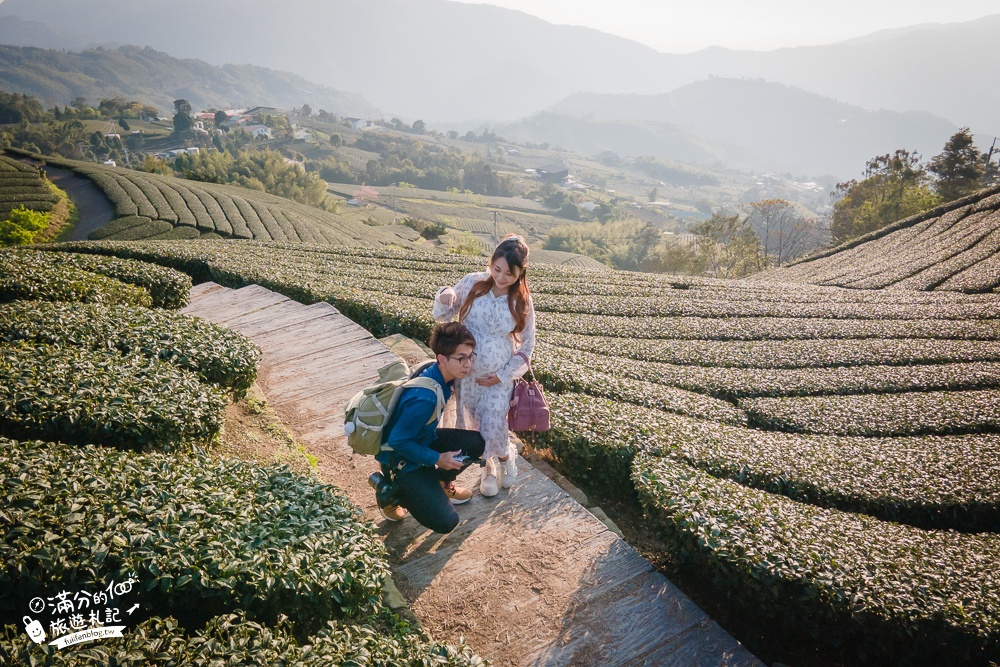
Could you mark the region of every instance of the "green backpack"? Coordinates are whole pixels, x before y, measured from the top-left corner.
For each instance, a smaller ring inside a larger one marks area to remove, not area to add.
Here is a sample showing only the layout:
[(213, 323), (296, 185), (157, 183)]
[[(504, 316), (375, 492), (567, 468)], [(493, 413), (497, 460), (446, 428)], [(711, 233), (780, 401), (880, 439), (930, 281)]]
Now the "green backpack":
[(405, 361), (399, 359), (379, 369), (377, 382), (354, 395), (346, 405), (344, 432), (353, 451), (358, 454), (377, 455), (382, 449), (383, 429), (394, 409), (404, 389), (414, 387), (421, 387), (434, 391), (438, 402), (428, 424), (440, 418), (445, 406), (445, 401), (441, 385), (431, 377), (414, 377), (437, 361), (431, 360), (421, 363), (411, 371)]

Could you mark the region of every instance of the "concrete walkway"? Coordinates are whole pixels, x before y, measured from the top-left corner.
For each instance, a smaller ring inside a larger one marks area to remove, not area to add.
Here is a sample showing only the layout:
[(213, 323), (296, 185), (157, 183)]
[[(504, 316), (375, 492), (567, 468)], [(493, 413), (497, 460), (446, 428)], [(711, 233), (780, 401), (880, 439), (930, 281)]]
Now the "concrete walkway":
[[(377, 523), (387, 545), (395, 581), (415, 613), (435, 639), (454, 644), (463, 639), (478, 653), (500, 666), (762, 665), (634, 550), (547, 477), (519, 457), (520, 474), (513, 488), (487, 500), (478, 494), (458, 511), (463, 521), (448, 537), (429, 532), (409, 518), (396, 525), (381, 520), (365, 478), (378, 467), (371, 457), (354, 456), (343, 438), (343, 404), (357, 391), (372, 382), (378, 369), (398, 356), (327, 303), (305, 306), (256, 285), (234, 290), (207, 283), (194, 287), (187, 312), (245, 334), (264, 350), (258, 381), (273, 408), (311, 453), (319, 457), (320, 478), (343, 489)], [(458, 482), (478, 489), (478, 469), (469, 469)]]

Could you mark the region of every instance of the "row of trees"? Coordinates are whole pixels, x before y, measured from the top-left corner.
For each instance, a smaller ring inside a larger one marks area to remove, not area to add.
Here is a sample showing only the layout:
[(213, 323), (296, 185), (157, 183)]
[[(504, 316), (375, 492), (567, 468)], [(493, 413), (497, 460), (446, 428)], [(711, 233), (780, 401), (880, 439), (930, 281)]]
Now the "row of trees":
[(308, 172), (299, 164), (290, 162), (278, 151), (266, 150), (240, 151), (234, 155), (227, 151), (202, 151), (196, 154), (187, 153), (177, 156), (174, 160), (172, 170), (185, 178), (196, 181), (235, 185), (266, 192), (315, 207), (325, 207), (327, 183), (314, 172)]
[(837, 183), (835, 195), (840, 197), (834, 205), (831, 227), (833, 243), (841, 243), (881, 228), (891, 223), (967, 195), (1000, 182), (997, 163), (992, 160), (993, 150), (982, 152), (976, 146), (969, 128), (963, 128), (947, 141), (942, 152), (925, 164), (921, 164), (921, 156), (914, 151), (900, 149), (891, 154), (876, 156), (866, 163), (863, 179)]
[(364, 133), (354, 142), (354, 148), (378, 154), (377, 158), (368, 159), (363, 169), (331, 156), (318, 160), (307, 161), (306, 168), (329, 182), (336, 182), (386, 186), (404, 181), (420, 188), (444, 191), (453, 188), (491, 196), (512, 196), (512, 180), (494, 168), (492, 163), (477, 155), (426, 144), (418, 140), (380, 133)]
[(15, 147), (41, 154), (88, 160), (121, 159), (125, 149), (138, 150), (144, 138), (137, 134), (108, 138), (101, 132), (89, 131), (84, 122), (90, 120), (106, 120), (127, 133), (130, 129), (127, 119), (156, 117), (156, 108), (119, 97), (100, 100), (96, 106), (91, 106), (85, 98), (79, 96), (71, 104), (46, 110), (37, 99), (31, 96), (0, 91), (0, 148)]
[(83, 97), (78, 97), (71, 103), (62, 108), (57, 105), (46, 111), (37, 98), (27, 95), (0, 91), (0, 124), (41, 123), (52, 121), (153, 118), (157, 115), (157, 108), (135, 101), (129, 101), (121, 97), (100, 100), (95, 108)]
[(732, 278), (739, 278), (790, 261), (828, 242), (828, 231), (822, 221), (806, 215), (790, 202), (778, 198), (749, 203), (744, 212), (735, 214), (717, 213), (690, 228), (690, 236), (665, 235), (649, 223), (621, 216), (621, 208), (612, 208), (618, 217), (608, 221), (598, 221), (555, 227), (544, 241), (543, 248), (583, 254), (619, 269)]

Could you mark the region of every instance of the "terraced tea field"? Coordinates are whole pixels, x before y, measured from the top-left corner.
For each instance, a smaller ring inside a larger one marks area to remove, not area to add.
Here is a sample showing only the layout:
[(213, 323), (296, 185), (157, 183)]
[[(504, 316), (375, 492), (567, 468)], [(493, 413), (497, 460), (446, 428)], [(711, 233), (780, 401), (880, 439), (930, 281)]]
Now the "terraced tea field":
[[(192, 665), (196, 664), (321, 665), (411, 663), (473, 667), (484, 663), (466, 647), (435, 643), (381, 602), (389, 566), (384, 544), (344, 492), (280, 465), (263, 466), (217, 455), (229, 400), (245, 397), (256, 379), (261, 349), (238, 333), (177, 311), (189, 302), (192, 278), (175, 270), (132, 260), (22, 248), (0, 248), (0, 541), (0, 665)], [(117, 637), (77, 647), (93, 629), (119, 622)], [(24, 629), (27, 622), (43, 628), (46, 640), (36, 644)]]
[[(1000, 659), (1000, 444), (996, 399), (1000, 386), (1000, 295), (946, 291), (866, 290), (762, 281), (733, 282), (535, 265), (529, 272), (540, 333), (533, 366), (549, 390), (554, 426), (542, 439), (574, 479), (640, 503), (649, 528), (669, 547), (667, 557), (728, 600), (734, 614), (751, 618), (772, 649), (790, 635), (814, 642), (821, 655), (840, 656), (846, 663), (985, 664)], [(425, 340), (432, 326), (429, 305), (437, 288), (481, 267), (481, 260), (408, 252), (281, 243), (210, 243), (194, 242), (76, 244), (65, 249), (147, 259), (234, 287), (255, 282), (305, 302), (326, 300), (377, 335), (400, 332)]]
[(6, 219), (11, 210), (22, 206), (28, 209), (47, 212), (51, 211), (58, 199), (52, 192), (41, 176), (36, 168), (4, 155), (0, 155), (0, 219)]
[(409, 234), (401, 235), (386, 227), (373, 227), (351, 216), (342, 216), (262, 192), (235, 186), (206, 183), (83, 162), (48, 159), (52, 164), (70, 169), (92, 180), (107, 196), (115, 208), (115, 219), (92, 234), (90, 238), (115, 240), (216, 238), (374, 246), (383, 245), (410, 246)]
[[(511, 233), (522, 234), (531, 241), (539, 241), (555, 227), (572, 223), (572, 221), (554, 215), (537, 202), (520, 197), (496, 197), (457, 192), (445, 192), (395, 186), (370, 188), (379, 195), (372, 202), (371, 209), (388, 211), (400, 220), (409, 217), (429, 222), (442, 224), (451, 229), (471, 232), (477, 235), (492, 238), (495, 230), (502, 236)], [(332, 193), (349, 200), (362, 186), (346, 184), (330, 184), (328, 189)], [(499, 219), (495, 226), (493, 212), (499, 213)]]
[(1000, 290), (1000, 188), (995, 188), (948, 204), (938, 209), (903, 220), (827, 252), (766, 274), (765, 278), (863, 289), (948, 290), (966, 292), (984, 292)]

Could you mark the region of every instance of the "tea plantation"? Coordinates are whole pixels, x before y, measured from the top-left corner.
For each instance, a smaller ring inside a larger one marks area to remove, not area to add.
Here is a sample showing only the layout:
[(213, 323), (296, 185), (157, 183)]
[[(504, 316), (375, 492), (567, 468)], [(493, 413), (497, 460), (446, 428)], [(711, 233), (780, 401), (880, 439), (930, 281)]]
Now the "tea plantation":
[(50, 189), (36, 169), (8, 156), (0, 154), (0, 219), (6, 219), (11, 210), (22, 206), (28, 209), (38, 211), (51, 211), (58, 198)]
[(1000, 285), (1000, 186), (960, 199), (933, 210), (904, 219), (823, 253), (808, 257), (761, 276), (764, 278), (866, 289), (952, 290), (966, 292), (996, 291)]
[[(359, 221), (263, 192), (243, 187), (202, 182), (85, 162), (46, 157), (46, 164), (71, 170), (91, 180), (108, 198), (115, 209), (114, 219), (91, 234), (91, 238), (117, 240), (219, 238), (287, 241), (345, 245), (409, 245), (406, 233), (402, 237), (386, 227), (372, 227)], [(5, 157), (0, 166), (13, 163), (37, 176), (37, 171), (9, 157)], [(0, 208), (3, 201), (3, 172), (0, 170)]]
[[(125, 258), (21, 249), (0, 249), (0, 541), (0, 665), (329, 665), (334, 664), (483, 665), (467, 648), (435, 643), (386, 608), (380, 598), (388, 568), (383, 544), (343, 492), (280, 467), (260, 467), (210, 454), (229, 399), (243, 396), (255, 380), (260, 351), (242, 336), (176, 311), (187, 303), (192, 278), (173, 269)], [(64, 648), (32, 641), (25, 629), (30, 620), (40, 621), (49, 641), (97, 626), (126, 625), (123, 636)]]
[[(989, 664), (1000, 660), (1000, 446), (996, 397), (1000, 387), (1000, 295), (951, 291), (866, 290), (761, 281), (734, 282), (537, 266), (529, 270), (539, 332), (534, 368), (549, 390), (554, 427), (535, 443), (550, 446), (573, 478), (642, 505), (648, 526), (668, 545), (670, 557), (768, 634), (771, 647), (788, 637), (803, 638), (849, 664)], [(481, 260), (398, 251), (280, 243), (191, 241), (185, 242), (74, 244), (59, 249), (149, 261), (233, 287), (257, 283), (304, 302), (327, 301), (377, 335), (399, 332), (425, 340), (431, 328), (430, 306), (434, 291), (481, 267)]]

